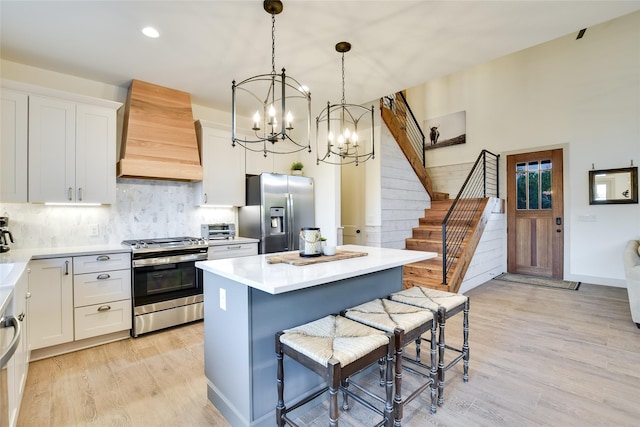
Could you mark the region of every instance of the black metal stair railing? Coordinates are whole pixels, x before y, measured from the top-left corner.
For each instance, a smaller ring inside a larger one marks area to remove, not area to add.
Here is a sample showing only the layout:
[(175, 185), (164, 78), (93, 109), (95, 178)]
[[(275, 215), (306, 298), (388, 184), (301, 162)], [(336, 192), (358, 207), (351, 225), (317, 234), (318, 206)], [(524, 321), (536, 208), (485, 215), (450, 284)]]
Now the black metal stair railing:
[(462, 244), (470, 228), (484, 198), (489, 197), (499, 197), (499, 171), (498, 166), (499, 156), (486, 150), (482, 150), (459, 192), (442, 222), (442, 245), (443, 285), (447, 285), (447, 276), (461, 252)]
[(393, 95), (386, 96), (382, 98), (382, 105), (391, 111), (403, 126), (412, 147), (421, 160), (423, 168), (426, 166), (425, 159), (425, 136), (412, 111), (409, 106), (405, 97), (401, 92), (399, 92)]

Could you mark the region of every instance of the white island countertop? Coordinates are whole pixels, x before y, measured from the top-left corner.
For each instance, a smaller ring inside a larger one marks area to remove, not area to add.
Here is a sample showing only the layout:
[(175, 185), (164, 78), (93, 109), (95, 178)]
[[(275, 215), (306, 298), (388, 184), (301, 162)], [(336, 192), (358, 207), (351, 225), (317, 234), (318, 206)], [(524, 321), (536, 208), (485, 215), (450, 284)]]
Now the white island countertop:
[(274, 264), (268, 264), (266, 257), (277, 254), (267, 254), (244, 257), (196, 262), (196, 266), (206, 272), (212, 273), (243, 284), (270, 294), (280, 294), (340, 280), (350, 278), (436, 257), (437, 253), (429, 252), (351, 245), (337, 247), (348, 251), (367, 252), (366, 256), (335, 261), (324, 262), (302, 266), (296, 266), (282, 263)]

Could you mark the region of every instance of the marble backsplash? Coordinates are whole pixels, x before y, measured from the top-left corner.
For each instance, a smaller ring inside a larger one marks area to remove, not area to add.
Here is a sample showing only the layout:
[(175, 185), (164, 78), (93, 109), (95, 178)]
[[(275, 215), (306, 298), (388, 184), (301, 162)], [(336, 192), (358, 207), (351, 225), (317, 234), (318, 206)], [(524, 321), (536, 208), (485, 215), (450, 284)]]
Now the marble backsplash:
[(228, 207), (201, 207), (195, 206), (194, 184), (181, 182), (126, 179), (118, 179), (116, 201), (114, 205), (96, 206), (49, 206), (40, 204), (20, 203), (0, 203), (0, 216), (9, 216), (9, 227), (15, 242), (9, 245), (15, 249), (117, 244), (126, 239), (136, 239), (181, 236), (199, 236), (201, 223), (236, 222), (237, 208)]

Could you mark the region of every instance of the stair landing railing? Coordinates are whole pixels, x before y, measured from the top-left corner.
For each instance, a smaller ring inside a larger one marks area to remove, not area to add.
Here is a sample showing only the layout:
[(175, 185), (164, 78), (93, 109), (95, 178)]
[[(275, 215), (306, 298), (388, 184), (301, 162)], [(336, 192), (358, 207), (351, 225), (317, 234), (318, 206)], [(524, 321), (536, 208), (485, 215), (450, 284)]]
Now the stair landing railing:
[(443, 285), (447, 285), (447, 277), (456, 260), (461, 254), (461, 249), (465, 238), (484, 199), (488, 197), (499, 197), (499, 171), (498, 166), (499, 156), (486, 150), (482, 150), (451, 206), (442, 223), (442, 239)]
[(410, 142), (412, 147), (421, 160), (422, 166), (426, 167), (425, 156), (425, 136), (408, 103), (402, 92), (397, 93), (381, 98), (382, 106), (389, 109), (402, 124), (406, 132), (407, 137)]

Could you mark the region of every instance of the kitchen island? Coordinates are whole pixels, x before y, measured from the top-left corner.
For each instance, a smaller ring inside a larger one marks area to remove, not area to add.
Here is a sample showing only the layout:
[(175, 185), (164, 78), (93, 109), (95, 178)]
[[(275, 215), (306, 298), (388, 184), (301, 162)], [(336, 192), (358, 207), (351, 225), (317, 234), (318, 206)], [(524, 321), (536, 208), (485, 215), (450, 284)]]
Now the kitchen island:
[[(402, 265), (435, 257), (436, 253), (348, 245), (339, 247), (338, 250), (365, 252), (366, 256), (301, 266), (268, 263), (267, 258), (276, 254), (261, 255), (220, 260), (196, 262), (196, 267), (204, 271), (204, 329), (205, 373), (208, 380), (208, 398), (233, 426), (273, 426), (275, 422), (275, 407), (277, 402), (276, 383), (275, 333), (322, 317), (402, 289)], [(322, 379), (291, 360), (284, 360), (287, 383), (285, 389), (285, 402), (323, 388)]]

